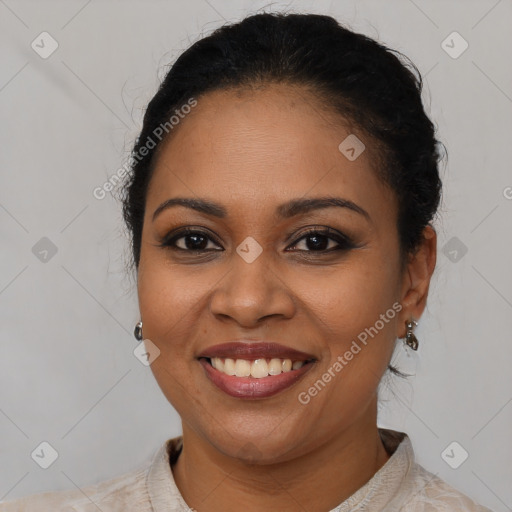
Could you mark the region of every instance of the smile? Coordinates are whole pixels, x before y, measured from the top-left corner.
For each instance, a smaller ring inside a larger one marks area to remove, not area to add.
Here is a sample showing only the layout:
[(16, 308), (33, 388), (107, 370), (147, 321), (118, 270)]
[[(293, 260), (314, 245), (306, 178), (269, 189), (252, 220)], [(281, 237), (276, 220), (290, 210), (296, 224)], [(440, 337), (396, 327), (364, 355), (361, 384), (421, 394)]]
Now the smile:
[(250, 399), (271, 397), (283, 391), (291, 386), (313, 367), (315, 360), (294, 361), (290, 359), (270, 358), (261, 358), (253, 360), (225, 358), (208, 358), (202, 357), (198, 360), (203, 367), (209, 380), (220, 390), (233, 397)]

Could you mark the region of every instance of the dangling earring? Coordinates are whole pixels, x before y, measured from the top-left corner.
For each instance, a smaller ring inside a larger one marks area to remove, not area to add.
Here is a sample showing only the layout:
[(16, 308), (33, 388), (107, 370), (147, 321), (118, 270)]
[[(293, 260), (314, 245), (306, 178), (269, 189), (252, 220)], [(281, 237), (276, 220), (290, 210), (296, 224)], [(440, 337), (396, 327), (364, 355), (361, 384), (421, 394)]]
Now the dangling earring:
[(417, 322), (413, 319), (410, 320), (405, 322), (406, 324), (406, 333), (404, 341), (405, 344), (411, 348), (411, 349), (416, 351), (418, 348), (419, 343), (417, 338), (416, 337), (413, 333), (414, 328), (417, 324)]
[(139, 321), (136, 325), (134, 331), (134, 335), (137, 340), (140, 341), (143, 339), (142, 330), (142, 321)]

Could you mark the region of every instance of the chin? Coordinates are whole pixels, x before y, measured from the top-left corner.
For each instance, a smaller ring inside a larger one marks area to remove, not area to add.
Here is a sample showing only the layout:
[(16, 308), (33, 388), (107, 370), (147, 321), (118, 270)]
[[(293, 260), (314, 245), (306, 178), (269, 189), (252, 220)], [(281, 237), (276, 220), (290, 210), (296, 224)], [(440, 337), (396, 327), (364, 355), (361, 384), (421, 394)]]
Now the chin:
[(243, 462), (254, 464), (268, 464), (286, 461), (294, 456), (291, 452), (297, 443), (292, 445), (291, 436), (286, 432), (277, 432), (270, 429), (260, 433), (253, 431), (245, 432), (238, 430), (230, 435), (225, 432), (219, 433), (223, 438), (219, 439), (214, 435), (210, 440), (217, 450), (230, 457), (235, 458)]

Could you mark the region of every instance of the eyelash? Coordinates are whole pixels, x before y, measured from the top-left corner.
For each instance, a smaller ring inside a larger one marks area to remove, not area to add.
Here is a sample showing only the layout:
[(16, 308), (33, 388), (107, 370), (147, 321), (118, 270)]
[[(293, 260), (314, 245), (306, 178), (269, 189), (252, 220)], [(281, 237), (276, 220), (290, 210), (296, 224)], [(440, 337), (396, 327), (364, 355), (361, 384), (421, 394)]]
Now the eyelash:
[[(294, 242), (290, 245), (293, 247), (303, 240), (313, 236), (318, 235), (325, 237), (338, 243), (337, 247), (325, 250), (297, 250), (300, 252), (318, 254), (328, 254), (337, 251), (347, 251), (356, 247), (356, 245), (351, 238), (336, 231), (330, 228), (313, 228), (306, 231)], [(207, 232), (188, 228), (184, 228), (170, 238), (167, 236), (159, 246), (173, 250), (197, 254), (212, 252), (222, 252), (218, 249), (185, 249), (175, 246), (176, 241), (191, 235), (200, 235), (219, 245)]]

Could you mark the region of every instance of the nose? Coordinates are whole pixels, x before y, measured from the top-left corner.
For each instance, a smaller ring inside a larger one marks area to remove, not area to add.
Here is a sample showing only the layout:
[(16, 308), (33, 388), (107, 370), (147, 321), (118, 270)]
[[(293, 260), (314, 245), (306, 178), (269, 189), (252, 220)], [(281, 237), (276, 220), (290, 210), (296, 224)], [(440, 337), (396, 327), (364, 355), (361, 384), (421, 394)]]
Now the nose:
[(230, 270), (214, 289), (210, 298), (210, 308), (213, 315), (222, 321), (231, 320), (246, 328), (261, 326), (263, 319), (271, 317), (278, 317), (282, 319), (290, 319), (295, 315), (296, 306), (291, 288), (278, 273), (278, 269), (272, 269), (269, 259), (264, 251), (257, 259), (249, 263), (242, 258), (236, 252), (233, 256)]

